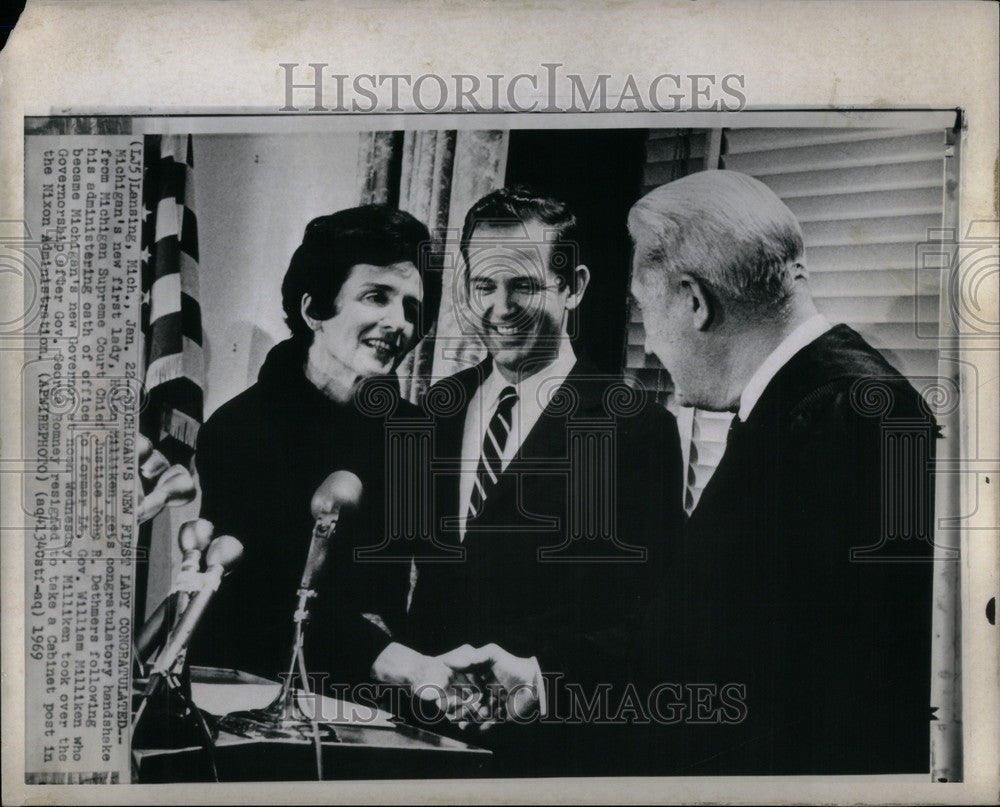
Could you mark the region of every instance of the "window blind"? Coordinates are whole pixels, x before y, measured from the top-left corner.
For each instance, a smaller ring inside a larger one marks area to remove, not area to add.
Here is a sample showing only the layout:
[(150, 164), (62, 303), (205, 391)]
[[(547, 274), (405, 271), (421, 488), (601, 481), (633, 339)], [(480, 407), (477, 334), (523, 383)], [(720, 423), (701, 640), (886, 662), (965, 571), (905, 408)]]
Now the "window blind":
[(787, 204), (802, 225), (811, 287), (819, 310), (833, 322), (844, 322), (857, 330), (896, 367), (914, 380), (937, 376), (937, 328), (939, 301), (940, 270), (917, 268), (916, 246), (928, 240), (930, 231), (942, 227), (944, 168), (947, 144), (945, 130), (915, 131), (911, 130), (735, 129), (725, 131), (722, 167), (746, 173), (763, 181)]

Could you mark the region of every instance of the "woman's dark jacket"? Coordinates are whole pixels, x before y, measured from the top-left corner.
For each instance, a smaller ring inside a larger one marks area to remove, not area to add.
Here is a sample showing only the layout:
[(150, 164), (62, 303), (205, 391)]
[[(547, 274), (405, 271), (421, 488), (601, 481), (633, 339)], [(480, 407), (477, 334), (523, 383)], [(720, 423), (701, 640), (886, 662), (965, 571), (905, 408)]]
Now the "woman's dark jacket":
[[(243, 560), (223, 581), (195, 637), (188, 657), (191, 663), (234, 668), (273, 678), (288, 668), (293, 636), (293, 613), (313, 527), (310, 504), (314, 491), (332, 471), (349, 470), (357, 474), (365, 487), (360, 508), (341, 517), (316, 598), (312, 600), (304, 654), (310, 673), (329, 673), (329, 684), (351, 684), (365, 679), (372, 662), (391, 639), (391, 630), (404, 616), (409, 583), (409, 562), (367, 563), (355, 560), (353, 549), (380, 544), (384, 533), (385, 441), (389, 419), (415, 413), (416, 408), (398, 398), (398, 386), (385, 378), (371, 400), (382, 406), (333, 403), (304, 376), (307, 346), (289, 339), (271, 349), (254, 385), (222, 406), (206, 421), (199, 435), (196, 460), (202, 493), (202, 517), (214, 522), (217, 534), (232, 534), (245, 545)], [(385, 407), (387, 394), (394, 399)]]

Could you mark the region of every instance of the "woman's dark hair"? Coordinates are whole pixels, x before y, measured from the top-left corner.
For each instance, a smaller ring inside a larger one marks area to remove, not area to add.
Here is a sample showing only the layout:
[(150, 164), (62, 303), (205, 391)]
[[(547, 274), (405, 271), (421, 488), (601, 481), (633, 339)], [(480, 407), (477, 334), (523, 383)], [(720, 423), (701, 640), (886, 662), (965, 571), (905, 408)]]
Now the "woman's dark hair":
[(301, 301), (304, 294), (310, 294), (309, 316), (323, 320), (333, 317), (336, 313), (335, 301), (352, 268), (358, 264), (384, 266), (408, 260), (415, 265), (422, 276), (427, 262), (430, 240), (427, 227), (408, 213), (383, 205), (366, 205), (315, 218), (306, 226), (302, 242), (293, 255), (282, 284), (282, 303), (286, 323), (294, 337), (311, 341), (313, 332), (301, 316)]
[(582, 230), (576, 216), (564, 202), (552, 196), (546, 195), (524, 186), (496, 189), (483, 197), (473, 205), (466, 215), (462, 231), (460, 246), (468, 280), (469, 243), (478, 224), (492, 224), (496, 225), (526, 223), (535, 220), (554, 232), (548, 267), (555, 275), (563, 280), (569, 288), (573, 290), (576, 267), (584, 262), (581, 252)]

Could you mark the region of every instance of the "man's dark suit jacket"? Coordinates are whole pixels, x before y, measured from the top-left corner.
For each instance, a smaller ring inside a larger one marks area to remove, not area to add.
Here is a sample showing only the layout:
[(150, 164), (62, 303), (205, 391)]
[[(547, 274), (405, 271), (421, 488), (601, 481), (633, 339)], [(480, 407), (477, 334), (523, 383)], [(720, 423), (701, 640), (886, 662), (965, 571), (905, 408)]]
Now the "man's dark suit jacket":
[(648, 692), (657, 683), (741, 685), (746, 691), (729, 689), (728, 705), (703, 694), (704, 706), (689, 702), (686, 720), (645, 733), (635, 760), (645, 772), (705, 774), (807, 774), (915, 772), (928, 770), (932, 570), (930, 532), (933, 496), (930, 471), (937, 428), (923, 401), (910, 384), (853, 330), (840, 324), (800, 351), (773, 377), (745, 422), (731, 430), (725, 454), (691, 517), (677, 561), (668, 572), (635, 647)]
[[(681, 454), (675, 420), (666, 410), (580, 359), (524, 441), (460, 543), (457, 520), (463, 432), (469, 402), (492, 369), (488, 361), (441, 382), (428, 392), (428, 401), (450, 399), (455, 405), (436, 420), (434, 449), (435, 535), (444, 548), (417, 558), (418, 575), (408, 619), (408, 642), (422, 652), (435, 655), (466, 643), (476, 646), (492, 642), (520, 657), (536, 656), (543, 671), (586, 686), (625, 677), (627, 645), (620, 627), (641, 612), (662, 569), (664, 558), (678, 537), (683, 520)], [(510, 726), (512, 742), (532, 743), (524, 726)], [(461, 553), (461, 559), (446, 559), (447, 550)], [(551, 758), (553, 748), (537, 754)]]

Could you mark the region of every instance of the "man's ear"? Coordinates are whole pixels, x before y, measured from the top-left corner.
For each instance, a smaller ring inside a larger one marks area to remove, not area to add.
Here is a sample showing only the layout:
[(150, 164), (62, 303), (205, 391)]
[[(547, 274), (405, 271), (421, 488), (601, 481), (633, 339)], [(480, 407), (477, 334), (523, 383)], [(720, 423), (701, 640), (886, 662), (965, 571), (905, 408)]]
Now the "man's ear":
[(304, 293), (300, 303), (300, 311), (302, 318), (308, 327), (313, 330), (316, 331), (320, 322), (308, 312), (311, 305), (311, 295)]
[(578, 307), (581, 303), (587, 287), (589, 283), (590, 275), (589, 270), (585, 265), (581, 264), (576, 267), (574, 271), (574, 283), (573, 290), (567, 298), (565, 306), (566, 310), (572, 310)]
[(707, 329), (712, 322), (716, 314), (714, 300), (701, 280), (687, 273), (682, 273), (679, 280), (679, 289), (683, 300), (691, 317), (692, 324), (696, 330), (703, 331)]

